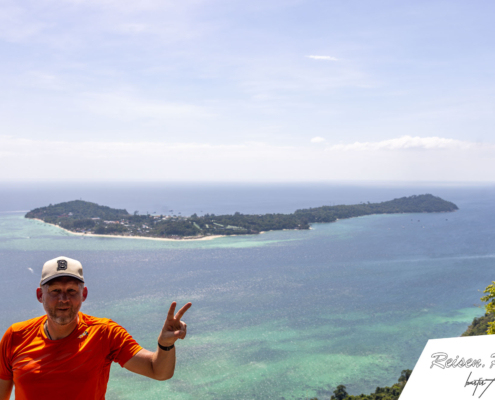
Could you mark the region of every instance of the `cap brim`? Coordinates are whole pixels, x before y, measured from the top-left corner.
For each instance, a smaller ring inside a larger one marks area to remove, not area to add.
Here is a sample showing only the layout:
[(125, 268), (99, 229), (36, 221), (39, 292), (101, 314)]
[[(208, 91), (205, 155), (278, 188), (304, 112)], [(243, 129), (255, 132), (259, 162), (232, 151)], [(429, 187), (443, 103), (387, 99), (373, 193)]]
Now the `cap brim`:
[(84, 280), (80, 277), (76, 275), (67, 273), (61, 273), (53, 276), (49, 277), (42, 281), (41, 281), (40, 285), (43, 285), (52, 280), (61, 277), (71, 277), (76, 279), (84, 283)]

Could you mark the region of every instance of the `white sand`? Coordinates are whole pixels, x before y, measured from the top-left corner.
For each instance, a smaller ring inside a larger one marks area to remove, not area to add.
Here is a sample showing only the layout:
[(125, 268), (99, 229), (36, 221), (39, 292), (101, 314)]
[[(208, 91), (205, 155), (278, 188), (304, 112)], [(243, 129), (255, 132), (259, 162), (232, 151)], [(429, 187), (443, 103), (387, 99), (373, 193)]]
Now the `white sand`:
[(33, 218), (31, 219), (36, 220), (48, 225), (50, 225), (62, 230), (72, 235), (90, 237), (103, 237), (130, 239), (143, 239), (147, 240), (170, 241), (185, 241), (183, 240), (191, 241), (212, 240), (217, 238), (226, 237), (226, 235), (217, 235), (197, 237), (185, 237), (176, 239), (168, 238), (145, 237), (141, 236), (133, 236), (113, 235), (97, 234), (85, 233), (73, 232), (63, 228), (57, 225), (51, 224), (39, 219)]

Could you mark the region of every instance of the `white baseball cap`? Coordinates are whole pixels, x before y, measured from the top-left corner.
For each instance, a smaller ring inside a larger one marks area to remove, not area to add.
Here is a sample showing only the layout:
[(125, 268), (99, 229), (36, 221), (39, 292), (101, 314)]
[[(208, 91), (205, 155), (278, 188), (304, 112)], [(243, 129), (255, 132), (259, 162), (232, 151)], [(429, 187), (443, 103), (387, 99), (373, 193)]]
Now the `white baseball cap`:
[(61, 256), (48, 261), (43, 265), (40, 285), (44, 285), (51, 280), (60, 277), (72, 277), (77, 279), (84, 283), (83, 270), (82, 265), (79, 261), (63, 256)]

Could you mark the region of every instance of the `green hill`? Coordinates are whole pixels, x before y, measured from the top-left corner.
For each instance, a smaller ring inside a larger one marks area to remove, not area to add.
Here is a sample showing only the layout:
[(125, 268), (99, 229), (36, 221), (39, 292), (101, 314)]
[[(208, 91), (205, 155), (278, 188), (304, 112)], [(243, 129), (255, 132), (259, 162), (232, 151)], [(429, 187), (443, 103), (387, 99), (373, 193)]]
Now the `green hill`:
[(37, 218), (41, 219), (48, 218), (58, 218), (69, 217), (73, 219), (100, 218), (100, 219), (111, 220), (129, 216), (129, 213), (125, 210), (115, 209), (105, 206), (101, 206), (95, 203), (79, 200), (71, 201), (34, 209), (26, 214), (26, 218)]

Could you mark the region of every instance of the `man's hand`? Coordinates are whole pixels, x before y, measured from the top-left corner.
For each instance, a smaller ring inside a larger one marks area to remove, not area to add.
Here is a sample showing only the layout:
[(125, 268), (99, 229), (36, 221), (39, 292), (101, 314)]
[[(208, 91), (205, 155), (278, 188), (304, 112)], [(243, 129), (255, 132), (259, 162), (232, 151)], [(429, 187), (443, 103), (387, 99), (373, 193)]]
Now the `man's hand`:
[[(169, 379), (173, 376), (175, 368), (175, 347), (169, 351), (163, 351), (158, 347), (154, 353), (145, 349), (141, 350), (123, 366), (131, 372), (137, 373), (157, 380), (164, 380)], [(180, 320), (186, 311), (190, 308), (192, 304), (188, 303), (181, 308), (174, 316), (176, 302), (172, 302), (164, 325), (158, 339), (159, 345), (168, 347), (174, 344), (176, 340), (185, 338), (187, 325)]]
[(187, 333), (187, 324), (180, 320), (185, 312), (191, 307), (192, 303), (188, 303), (185, 305), (174, 315), (177, 303), (174, 301), (171, 305), (165, 322), (161, 332), (158, 339), (159, 344), (166, 347), (170, 346), (174, 344), (176, 340), (185, 338)]

